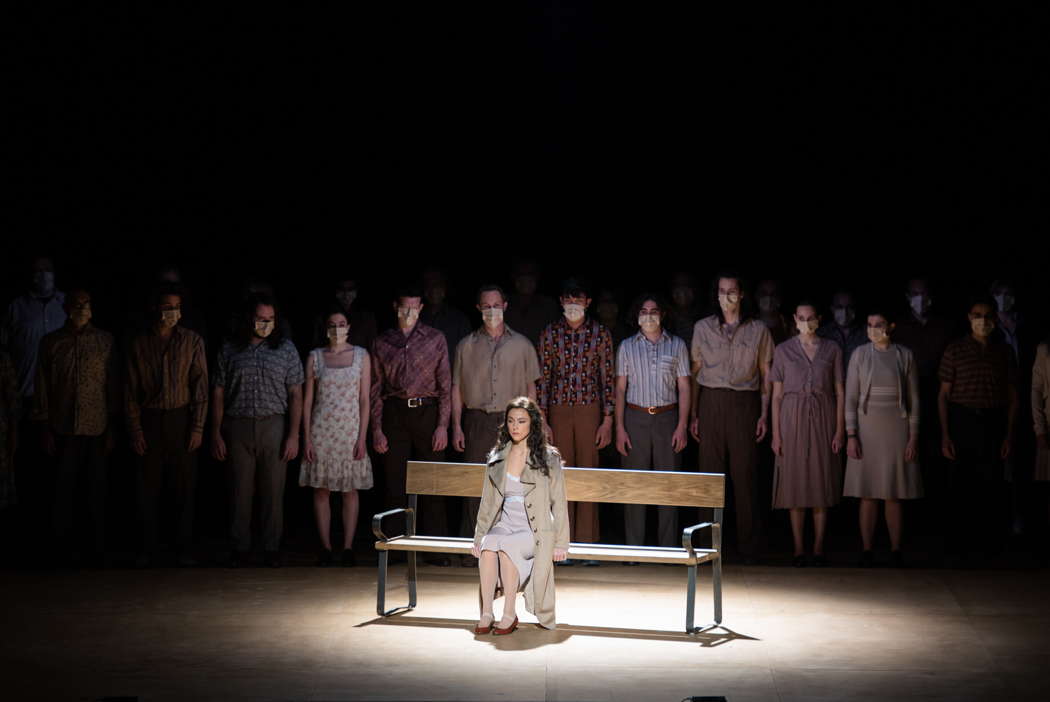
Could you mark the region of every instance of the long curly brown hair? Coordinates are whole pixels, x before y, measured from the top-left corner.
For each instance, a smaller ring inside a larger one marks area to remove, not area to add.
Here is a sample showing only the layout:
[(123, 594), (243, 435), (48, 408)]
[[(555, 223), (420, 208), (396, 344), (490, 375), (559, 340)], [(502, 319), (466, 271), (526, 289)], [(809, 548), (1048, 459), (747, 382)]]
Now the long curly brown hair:
[(538, 405), (532, 400), (524, 395), (510, 401), (505, 409), (504, 422), (500, 425), (497, 441), (490, 455), (489, 463), (493, 463), (495, 455), (501, 451), (512, 441), (507, 426), (507, 419), (512, 409), (522, 409), (528, 412), (530, 422), (530, 432), (526, 439), (528, 454), (527, 462), (545, 476), (549, 476), (548, 459), (549, 452), (557, 453), (557, 449), (547, 443), (543, 428), (543, 421)]

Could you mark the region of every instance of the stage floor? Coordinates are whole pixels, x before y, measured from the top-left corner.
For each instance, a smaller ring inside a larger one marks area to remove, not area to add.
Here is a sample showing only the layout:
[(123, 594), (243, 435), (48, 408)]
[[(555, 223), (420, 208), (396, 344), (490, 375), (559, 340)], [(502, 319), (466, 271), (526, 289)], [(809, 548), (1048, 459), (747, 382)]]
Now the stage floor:
[[(470, 630), (476, 618), (476, 570), (421, 566), (418, 608), (384, 620), (375, 615), (375, 568), (177, 569), (2, 573), (1, 697), (6, 700), (90, 700), (120, 696), (149, 700), (680, 700), (691, 695), (724, 695), (729, 701), (884, 699), (992, 700), (1045, 699), (1050, 675), (1050, 577), (1049, 571), (913, 570), (726, 566), (725, 571), (725, 629), (688, 637), (683, 633), (685, 568), (606, 565), (557, 569), (559, 629), (541, 630), (518, 602), (523, 626), (509, 637), (474, 636)], [(698, 593), (698, 623), (710, 620), (710, 568), (705, 568)], [(393, 567), (387, 607), (405, 602), (404, 565)]]

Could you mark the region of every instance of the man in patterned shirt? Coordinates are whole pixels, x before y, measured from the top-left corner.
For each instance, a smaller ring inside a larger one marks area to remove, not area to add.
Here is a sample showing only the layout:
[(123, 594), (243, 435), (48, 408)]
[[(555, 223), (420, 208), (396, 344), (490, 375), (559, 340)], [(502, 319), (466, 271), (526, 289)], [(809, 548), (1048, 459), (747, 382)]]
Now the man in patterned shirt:
[(294, 344), (281, 334), (274, 299), (262, 293), (248, 298), (238, 335), (224, 344), (217, 357), (212, 390), (212, 454), (218, 461), (231, 459), (233, 478), (231, 534), (234, 544), (229, 563), (231, 567), (239, 566), (242, 556), (251, 546), (250, 522), (255, 483), (260, 485), (260, 509), (266, 561), (272, 568), (281, 566), (280, 545), (283, 526), (283, 498), (287, 463), (298, 455), (302, 401), (303, 365)]
[[(564, 316), (547, 326), (541, 333), (538, 345), (542, 375), (537, 385), (538, 403), (550, 427), (554, 444), (559, 450), (567, 467), (598, 467), (598, 450), (611, 443), (613, 424), (613, 341), (608, 329), (586, 315), (591, 299), (586, 284), (570, 278), (563, 285), (560, 300)], [(570, 540), (588, 543), (599, 542), (598, 505), (594, 503), (568, 502)], [(599, 560), (586, 561), (585, 565), (599, 565)], [(573, 561), (567, 559), (559, 564), (571, 565)]]

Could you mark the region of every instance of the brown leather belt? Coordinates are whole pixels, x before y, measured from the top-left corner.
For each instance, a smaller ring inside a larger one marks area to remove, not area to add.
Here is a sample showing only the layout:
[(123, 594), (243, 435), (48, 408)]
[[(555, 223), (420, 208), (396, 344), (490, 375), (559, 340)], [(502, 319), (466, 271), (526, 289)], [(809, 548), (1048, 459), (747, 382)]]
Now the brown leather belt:
[(672, 404), (656, 407), (646, 407), (640, 406), (630, 403), (626, 403), (628, 407), (651, 415), (655, 415), (670, 411), (678, 408), (678, 404)]

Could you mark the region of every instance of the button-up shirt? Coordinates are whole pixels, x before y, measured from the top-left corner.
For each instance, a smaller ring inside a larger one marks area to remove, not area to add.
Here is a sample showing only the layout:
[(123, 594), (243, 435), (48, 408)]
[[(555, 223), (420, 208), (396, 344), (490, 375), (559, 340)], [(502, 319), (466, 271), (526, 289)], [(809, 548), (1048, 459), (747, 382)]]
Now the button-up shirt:
[(537, 387), (538, 404), (545, 413), (551, 405), (585, 405), (600, 403), (604, 414), (612, 414), (614, 410), (613, 381), (613, 343), (610, 331), (593, 319), (585, 319), (577, 329), (572, 329), (564, 317), (544, 328), (540, 336), (539, 350), (542, 375)]
[(374, 431), (382, 431), (382, 416), (384, 400), (389, 397), (406, 399), (413, 398), (437, 398), (439, 407), (438, 426), (447, 428), (450, 416), (451, 376), (446, 337), (439, 331), (418, 321), (407, 336), (398, 327), (385, 331), (375, 339), (372, 356), (372, 380), (370, 390), (372, 425)]
[(838, 344), (841, 350), (844, 368), (848, 368), (850, 357), (855, 350), (869, 342), (866, 329), (860, 325), (848, 327), (844, 329), (833, 321), (821, 326), (816, 332), (819, 337), (831, 340)]
[(65, 436), (99, 436), (106, 430), (110, 414), (119, 407), (117, 397), (118, 380), (113, 335), (98, 329), (89, 323), (78, 332), (67, 325), (44, 336), (40, 345), (36, 374), (33, 419), (40, 421), (46, 421), (53, 432)]
[(989, 339), (987, 346), (982, 345), (970, 335), (949, 344), (945, 351), (940, 364), (939, 375), (941, 381), (952, 385), (948, 398), (952, 402), (972, 408), (984, 408), (1003, 407), (1009, 403), (1009, 386), (1016, 386), (1017, 370), (1011, 347), (1004, 343)]
[(208, 398), (207, 368), (203, 340), (197, 333), (177, 325), (165, 341), (155, 330), (135, 336), (128, 346), (125, 397), (126, 417), (129, 430), (133, 435), (141, 432), (141, 409), (170, 410), (189, 406), (192, 431), (203, 431), (206, 417)]
[(627, 376), (626, 402), (645, 407), (658, 407), (678, 403), (677, 378), (689, 376), (689, 355), (684, 341), (664, 330), (656, 343), (649, 341), (641, 331), (622, 342), (617, 353), (616, 376)]
[(61, 328), (66, 322), (66, 314), (63, 307), (65, 298), (63, 293), (57, 291), (49, 298), (41, 298), (28, 294), (17, 297), (10, 303), (0, 331), (0, 341), (8, 350), (15, 365), (19, 394), (24, 397), (31, 396), (34, 392), (35, 371), (40, 341), (45, 335)]
[(773, 349), (772, 337), (767, 327), (758, 319), (751, 319), (741, 322), (731, 334), (726, 331), (717, 315), (712, 315), (697, 322), (694, 328), (691, 349), (692, 361), (698, 384), (704, 387), (729, 389), (739, 391), (757, 391), (762, 389), (761, 368), (772, 363)]
[(213, 378), (213, 386), (224, 388), (224, 414), (231, 417), (258, 418), (286, 414), (288, 405), (288, 388), (304, 382), (303, 364), (293, 343), (286, 339), (275, 349), (266, 342), (239, 347), (230, 342), (224, 344), (217, 357)]
[(537, 381), (541, 375), (535, 348), (528, 338), (505, 325), (503, 334), (497, 339), (493, 339), (483, 328), (475, 331), (463, 339), (457, 347), (453, 367), (453, 384), (459, 386), (465, 408), (490, 412), (502, 412), (513, 398), (528, 394), (528, 383)]

